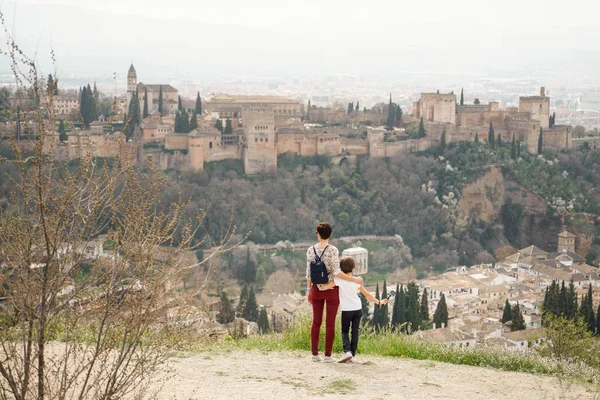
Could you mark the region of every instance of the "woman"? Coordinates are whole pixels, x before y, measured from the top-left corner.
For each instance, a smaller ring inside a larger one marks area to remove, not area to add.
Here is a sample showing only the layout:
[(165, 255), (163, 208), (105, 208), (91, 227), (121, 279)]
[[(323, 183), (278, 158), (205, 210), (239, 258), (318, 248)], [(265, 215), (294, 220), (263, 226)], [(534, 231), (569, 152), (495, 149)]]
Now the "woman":
[(331, 225), (327, 223), (319, 223), (316, 228), (316, 233), (320, 242), (312, 246), (307, 250), (307, 267), (306, 272), (308, 300), (312, 305), (313, 313), (313, 320), (311, 330), (311, 341), (312, 361), (321, 361), (318, 351), (319, 336), (323, 317), (323, 311), (326, 304), (326, 321), (325, 362), (333, 362), (332, 351), (335, 332), (335, 320), (339, 304), (339, 295), (337, 286), (329, 290), (320, 291), (316, 284), (312, 284), (310, 277), (310, 264), (315, 258), (315, 252), (325, 264), (328, 272), (329, 281), (332, 281), (334, 277), (362, 285), (362, 278), (349, 276), (341, 271), (339, 263), (339, 252), (337, 248), (329, 244), (329, 239), (332, 233)]

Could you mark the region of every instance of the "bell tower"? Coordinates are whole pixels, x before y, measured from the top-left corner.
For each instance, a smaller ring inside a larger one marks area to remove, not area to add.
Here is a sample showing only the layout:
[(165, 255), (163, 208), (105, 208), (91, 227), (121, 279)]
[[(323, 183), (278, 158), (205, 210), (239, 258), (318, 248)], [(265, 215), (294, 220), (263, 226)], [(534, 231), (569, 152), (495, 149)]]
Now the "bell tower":
[(134, 68), (133, 64), (131, 64), (127, 75), (127, 95), (128, 105), (135, 91), (136, 91), (137, 83), (137, 76), (135, 68)]

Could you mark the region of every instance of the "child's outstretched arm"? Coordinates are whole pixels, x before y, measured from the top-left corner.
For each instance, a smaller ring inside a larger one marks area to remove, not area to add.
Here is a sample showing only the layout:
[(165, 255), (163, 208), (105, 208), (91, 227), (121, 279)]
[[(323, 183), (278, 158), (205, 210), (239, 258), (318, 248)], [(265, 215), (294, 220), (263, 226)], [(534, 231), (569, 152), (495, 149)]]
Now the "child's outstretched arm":
[(365, 287), (361, 285), (359, 290), (369, 301), (378, 305), (384, 305), (388, 303), (388, 300), (386, 299), (379, 300), (374, 297), (369, 291), (367, 291)]

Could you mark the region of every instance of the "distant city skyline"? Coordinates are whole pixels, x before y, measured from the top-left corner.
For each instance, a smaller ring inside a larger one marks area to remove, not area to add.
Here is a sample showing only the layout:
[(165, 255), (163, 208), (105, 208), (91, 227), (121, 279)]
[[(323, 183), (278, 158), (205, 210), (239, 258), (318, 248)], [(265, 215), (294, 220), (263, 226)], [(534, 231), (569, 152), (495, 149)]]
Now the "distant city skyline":
[[(307, 77), (331, 74), (378, 75), (402, 81), (404, 74), (417, 73), (435, 75), (534, 76), (547, 75), (600, 81), (600, 32), (594, 24), (600, 5), (592, 0), (577, 0), (558, 7), (548, 2), (506, 0), (498, 7), (476, 0), (415, 2), (404, 4), (388, 1), (371, 4), (353, 1), (326, 1), (306, 0), (295, 6), (273, 0), (214, 2), (207, 4), (183, 0), (166, 3), (156, 0), (17, 0), (4, 1), (2, 10), (19, 43), (30, 53), (37, 52), (39, 61), (44, 70), (52, 70), (48, 62), (50, 49), (55, 50), (59, 75), (64, 79), (111, 79), (113, 72), (121, 73), (125, 65), (134, 62), (142, 77), (187, 80), (215, 79), (235, 77)], [(0, 72), (9, 73), (8, 62), (2, 62)]]

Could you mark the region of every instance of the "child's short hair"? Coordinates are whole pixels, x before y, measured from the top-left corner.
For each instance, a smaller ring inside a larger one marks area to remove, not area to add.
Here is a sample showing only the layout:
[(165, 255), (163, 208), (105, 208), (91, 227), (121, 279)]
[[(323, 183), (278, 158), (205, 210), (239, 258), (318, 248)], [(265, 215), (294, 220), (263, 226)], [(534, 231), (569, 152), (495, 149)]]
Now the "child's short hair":
[(342, 257), (340, 260), (340, 267), (343, 273), (351, 273), (355, 267), (355, 261), (353, 257), (347, 256), (346, 257)]

